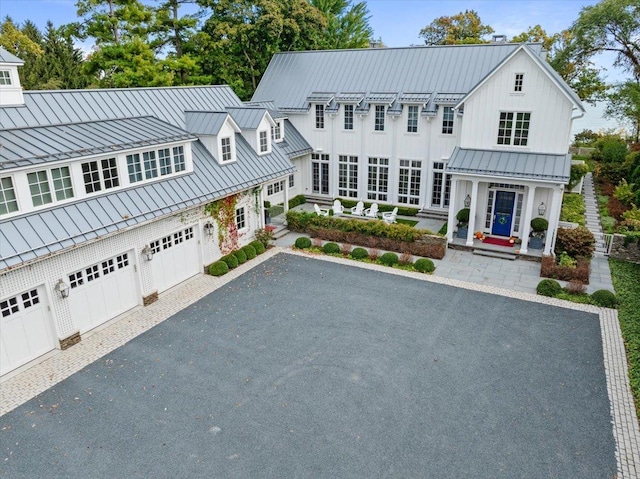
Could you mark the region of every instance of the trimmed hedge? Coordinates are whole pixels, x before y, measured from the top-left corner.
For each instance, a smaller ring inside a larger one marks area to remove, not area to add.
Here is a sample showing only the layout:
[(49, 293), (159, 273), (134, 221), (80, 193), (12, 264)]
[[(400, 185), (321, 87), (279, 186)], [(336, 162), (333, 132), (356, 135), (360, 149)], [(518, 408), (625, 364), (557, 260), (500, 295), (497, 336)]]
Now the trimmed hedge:
[(398, 264), (399, 262), (399, 258), (397, 254), (391, 252), (387, 252), (380, 256), (379, 260), (381, 264), (388, 266), (392, 266)]
[(289, 198), (288, 205), (290, 209), (291, 209), (302, 204), (306, 204), (306, 199), (304, 195), (298, 195), (294, 197), (290, 199)]
[(228, 264), (223, 261), (219, 261), (212, 263), (209, 267), (209, 274), (215, 276), (221, 276), (225, 274), (229, 271), (229, 267), (226, 265)]
[(610, 291), (606, 290), (598, 290), (591, 294), (591, 297), (599, 306), (609, 308), (614, 308), (618, 305), (618, 301), (616, 297), (615, 294)]
[(357, 247), (351, 251), (350, 256), (355, 259), (358, 260), (368, 258), (368, 252), (365, 248)]
[(248, 260), (254, 259), (256, 256), (256, 252), (255, 248), (251, 245), (250, 244), (241, 248), (242, 251), (244, 251), (247, 259)]
[(296, 239), (295, 243), (295, 247), (299, 249), (306, 249), (310, 248), (312, 243), (311, 242), (310, 238), (306, 237), (300, 237)]
[[(418, 209), (414, 208), (398, 206), (398, 215), (403, 216), (416, 216), (419, 211)], [(357, 205), (358, 200), (338, 198), (334, 199), (339, 199), (342, 205), (345, 209), (349, 209)], [(383, 212), (392, 211), (395, 207), (395, 205), (379, 204), (379, 212)], [(365, 208), (370, 208), (373, 203), (371, 202), (364, 202)]]
[(554, 297), (563, 291), (562, 286), (556, 280), (550, 279), (544, 279), (539, 282), (536, 289), (537, 294), (548, 297)]
[(234, 252), (233, 253), (236, 257), (238, 261), (239, 264), (242, 264), (246, 262), (247, 261), (247, 257), (245, 252), (241, 249)]
[(327, 242), (322, 248), (324, 253), (327, 254), (336, 254), (342, 252), (340, 251), (340, 247), (337, 243), (331, 242)]
[(265, 252), (265, 248), (264, 244), (260, 241), (256, 240), (250, 243), (250, 245), (254, 248), (257, 255), (259, 255)]
[(434, 271), (435, 270), (435, 266), (432, 260), (431, 260), (427, 258), (420, 258), (415, 261), (413, 266), (417, 271), (425, 273), (430, 273)]
[(219, 260), (226, 263), (229, 269), (233, 269), (237, 267), (239, 263), (237, 257), (233, 254), (229, 254), (224, 256)]
[(457, 212), (456, 217), (459, 223), (465, 223), (465, 224), (469, 222), (470, 210), (470, 208), (463, 208)]

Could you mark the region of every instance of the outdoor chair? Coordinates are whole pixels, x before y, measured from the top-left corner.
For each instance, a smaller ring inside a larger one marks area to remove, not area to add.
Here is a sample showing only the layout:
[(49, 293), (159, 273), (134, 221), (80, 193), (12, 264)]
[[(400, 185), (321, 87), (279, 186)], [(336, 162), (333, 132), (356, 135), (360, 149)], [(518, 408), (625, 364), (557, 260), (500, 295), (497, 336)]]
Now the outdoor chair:
[(378, 212), (379, 208), (377, 203), (373, 203), (371, 207), (365, 210), (365, 216), (371, 218), (376, 218), (376, 220), (378, 216)]
[(314, 204), (314, 209), (318, 216), (328, 216), (329, 214), (329, 210), (320, 208), (318, 204)]
[(363, 216), (364, 214), (364, 205), (363, 201), (359, 201), (356, 206), (351, 208), (351, 214), (357, 216)]
[(341, 216), (344, 212), (344, 208), (341, 203), (339, 199), (335, 199), (337, 200), (334, 200), (333, 206), (332, 208), (334, 216)]
[(397, 215), (398, 211), (398, 207), (396, 207), (390, 212), (383, 212), (382, 214), (382, 218), (387, 224), (391, 224), (396, 223)]

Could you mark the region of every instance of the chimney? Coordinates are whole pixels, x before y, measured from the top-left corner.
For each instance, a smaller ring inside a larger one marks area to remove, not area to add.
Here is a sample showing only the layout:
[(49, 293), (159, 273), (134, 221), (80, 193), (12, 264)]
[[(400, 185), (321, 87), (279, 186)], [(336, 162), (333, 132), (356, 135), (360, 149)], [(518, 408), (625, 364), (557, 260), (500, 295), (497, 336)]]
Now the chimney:
[(507, 43), (507, 36), (503, 34), (499, 34), (501, 35), (493, 35), (492, 39), (492, 43)]

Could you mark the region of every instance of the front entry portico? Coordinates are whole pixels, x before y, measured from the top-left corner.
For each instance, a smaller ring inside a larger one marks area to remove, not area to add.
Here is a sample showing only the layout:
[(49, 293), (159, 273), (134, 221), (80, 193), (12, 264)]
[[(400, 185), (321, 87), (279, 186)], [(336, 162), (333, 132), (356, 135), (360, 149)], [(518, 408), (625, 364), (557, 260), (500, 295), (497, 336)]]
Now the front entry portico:
[(496, 191), (495, 202), (493, 206), (493, 217), (491, 234), (501, 236), (511, 236), (515, 196), (515, 192), (511, 191)]

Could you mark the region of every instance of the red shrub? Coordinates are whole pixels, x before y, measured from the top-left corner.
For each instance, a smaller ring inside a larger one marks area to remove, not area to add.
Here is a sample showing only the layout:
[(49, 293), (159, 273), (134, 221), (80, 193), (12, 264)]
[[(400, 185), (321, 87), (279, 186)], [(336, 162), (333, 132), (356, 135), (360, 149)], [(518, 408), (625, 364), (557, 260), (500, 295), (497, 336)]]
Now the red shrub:
[(555, 256), (542, 256), (541, 273), (541, 277), (550, 278), (567, 281), (575, 281), (584, 284), (589, 284), (590, 264), (589, 260), (584, 258), (578, 259), (577, 267), (573, 268), (567, 267), (561, 267), (556, 264)]

